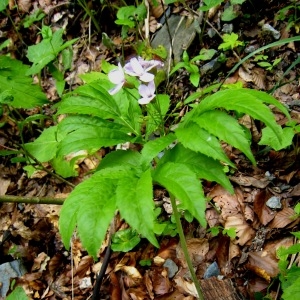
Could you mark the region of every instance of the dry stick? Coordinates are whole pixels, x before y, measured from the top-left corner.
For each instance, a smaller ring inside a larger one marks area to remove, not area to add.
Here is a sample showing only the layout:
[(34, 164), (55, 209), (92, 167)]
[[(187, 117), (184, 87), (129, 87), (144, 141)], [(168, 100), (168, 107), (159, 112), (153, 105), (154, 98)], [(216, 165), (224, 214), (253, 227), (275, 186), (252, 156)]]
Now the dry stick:
[(61, 198), (41, 197), (31, 197), (15, 196), (7, 195), (4, 195), (0, 196), (0, 203), (5, 203), (3, 202), (12, 203), (20, 203), (39, 204), (48, 204), (61, 205), (64, 203), (65, 199), (66, 198)]

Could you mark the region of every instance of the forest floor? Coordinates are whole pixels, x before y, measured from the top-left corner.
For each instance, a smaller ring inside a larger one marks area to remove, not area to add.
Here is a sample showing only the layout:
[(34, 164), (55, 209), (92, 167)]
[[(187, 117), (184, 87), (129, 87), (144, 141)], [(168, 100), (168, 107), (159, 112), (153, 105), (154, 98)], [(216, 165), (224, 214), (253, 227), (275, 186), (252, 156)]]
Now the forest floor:
[[(300, 168), (299, 140), (296, 136), (293, 145), (282, 151), (275, 151), (259, 146), (257, 142), (261, 136), (260, 124), (245, 118), (245, 124), (253, 134), (252, 148), (258, 165), (254, 166), (238, 151), (228, 147), (225, 151), (238, 168), (229, 174), (236, 193), (232, 195), (220, 186), (210, 182), (203, 182), (205, 193), (221, 209), (219, 213), (211, 206), (207, 207), (206, 215), (209, 227), (220, 226), (220, 234), (214, 235), (196, 222), (182, 221), (190, 255), (206, 299), (262, 299), (266, 294), (271, 299), (280, 299), (280, 283), (277, 276), (279, 272), (276, 251), (280, 246), (290, 247), (297, 241), (291, 232), (299, 230), (299, 221), (294, 210), (300, 195)], [(221, 64), (211, 61), (202, 74), (199, 87), (195, 88), (189, 81), (189, 74), (181, 69), (171, 76), (167, 88), (173, 104), (181, 103), (177, 112), (181, 117), (190, 109), (183, 101), (191, 94), (226, 79), (225, 83), (242, 82), (244, 87), (270, 92), (288, 108), (293, 120), (300, 124), (300, 99), (299, 70), (297, 66), (284, 75), (288, 67), (300, 57), (300, 44), (293, 42), (268, 49), (262, 53), (265, 57), (254, 57), (226, 78), (227, 74), (247, 53), (273, 42), (298, 35), (300, 26), (293, 18), (300, 9), (293, 6), (293, 1), (253, 0), (233, 7), (237, 17), (231, 21), (223, 21), (222, 13), (230, 3), (226, 1), (211, 11), (202, 32), (201, 37), (197, 34), (188, 47), (189, 58), (196, 56), (202, 48), (215, 49), (226, 58)], [(0, 299), (4, 299), (17, 286), (21, 286), (29, 299), (92, 299), (96, 273), (100, 270), (108, 242), (103, 244), (96, 263), (84, 250), (78, 237), (74, 235), (69, 252), (64, 248), (58, 229), (60, 205), (2, 202), (0, 206)], [(100, 26), (99, 32), (80, 4), (84, 1), (20, 1), (15, 6), (13, 1), (9, 1), (9, 7), (0, 13), (0, 44), (8, 39), (11, 44), (0, 49), (0, 54), (10, 56), (30, 65), (26, 55), (28, 46), (36, 44), (42, 39), (39, 33), (42, 22), (54, 29), (65, 28), (65, 39), (80, 38), (73, 46), (73, 60), (71, 69), (65, 72), (66, 92), (82, 84), (79, 74), (101, 70), (101, 60), (117, 64), (117, 58), (122, 52), (121, 27), (114, 23), (116, 18), (114, 4), (121, 5), (116, 1), (88, 1), (89, 6)], [(113, 252), (102, 283), (100, 299), (196, 299), (196, 290), (190, 279), (178, 237), (170, 231), (170, 236), (161, 236), (158, 250), (145, 239), (129, 252)], [(46, 198), (65, 199), (72, 190), (72, 185), (78, 185), (95, 167), (91, 159), (79, 163), (79, 176), (67, 179), (71, 185), (43, 171), (36, 172), (31, 176), (23, 169), (25, 165), (9, 156), (0, 156), (0, 196), (12, 195), (27, 198)], [(20, 143), (20, 133), (16, 123), (3, 117), (0, 130), (0, 150), (13, 149), (15, 144)], [(50, 117), (56, 112), (52, 105), (60, 100), (52, 76), (45, 68), (40, 75), (42, 88), (51, 104), (43, 107), (43, 113)], [(213, 34), (212, 25), (220, 34), (236, 32), (244, 46), (230, 51), (217, 50), (222, 40), (218, 34)], [(166, 216), (170, 215), (168, 194), (158, 186), (154, 191), (155, 199), (165, 211)], [(125, 42), (125, 60), (135, 55), (134, 44), (135, 33), (129, 33), (129, 37)], [(170, 15), (187, 16), (192, 12), (176, 2), (169, 6)], [(25, 28), (24, 21), (39, 8), (46, 16)], [(159, 33), (158, 25), (162, 15), (151, 13), (151, 26), (150, 38)], [(230, 238), (226, 232), (221, 233), (225, 225), (236, 229), (236, 236)], [(36, 131), (24, 133), (26, 141), (33, 141), (40, 133)], [(278, 124), (284, 124), (286, 120), (283, 114), (274, 110)], [(25, 118), (39, 112), (38, 110), (19, 110)], [(113, 43), (111, 49), (102, 38), (101, 31), (106, 33)], [(184, 1), (192, 9), (197, 10), (197, 1)], [(271, 25), (272, 30), (263, 30), (265, 24)], [(294, 257), (292, 262), (299, 264), (299, 257)], [(47, 126), (52, 124), (51, 119), (44, 122)], [(126, 227), (120, 219), (118, 227)], [(207, 62), (200, 62), (201, 70)], [(110, 150), (102, 149), (102, 156)]]

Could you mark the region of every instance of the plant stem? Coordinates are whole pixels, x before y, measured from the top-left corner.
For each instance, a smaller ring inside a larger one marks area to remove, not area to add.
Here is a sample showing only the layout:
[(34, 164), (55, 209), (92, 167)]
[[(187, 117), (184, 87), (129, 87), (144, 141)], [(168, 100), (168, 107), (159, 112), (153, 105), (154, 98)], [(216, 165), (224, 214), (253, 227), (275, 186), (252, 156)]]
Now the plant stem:
[(6, 202), (11, 203), (20, 203), (39, 204), (50, 204), (61, 205), (63, 204), (65, 199), (64, 198), (60, 198), (42, 197), (29, 197), (19, 196), (3, 195), (5, 196), (0, 196), (0, 203)]
[(170, 199), (176, 223), (177, 229), (179, 234), (180, 242), (189, 270), (191, 274), (192, 279), (194, 283), (200, 300), (204, 300), (204, 297), (198, 280), (195, 273), (189, 254), (182, 226), (179, 213), (177, 209), (176, 201), (174, 196), (170, 194)]

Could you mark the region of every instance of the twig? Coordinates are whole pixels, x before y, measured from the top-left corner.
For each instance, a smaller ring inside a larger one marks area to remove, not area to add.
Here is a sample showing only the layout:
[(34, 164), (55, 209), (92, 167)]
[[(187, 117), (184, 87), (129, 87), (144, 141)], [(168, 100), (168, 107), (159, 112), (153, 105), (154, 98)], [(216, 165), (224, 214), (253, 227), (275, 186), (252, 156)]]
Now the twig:
[(64, 203), (65, 199), (66, 198), (61, 198), (41, 197), (26, 197), (20, 196), (2, 195), (4, 196), (0, 196), (0, 203), (5, 203), (3, 202), (12, 203), (20, 203), (39, 204), (48, 204), (61, 205)]

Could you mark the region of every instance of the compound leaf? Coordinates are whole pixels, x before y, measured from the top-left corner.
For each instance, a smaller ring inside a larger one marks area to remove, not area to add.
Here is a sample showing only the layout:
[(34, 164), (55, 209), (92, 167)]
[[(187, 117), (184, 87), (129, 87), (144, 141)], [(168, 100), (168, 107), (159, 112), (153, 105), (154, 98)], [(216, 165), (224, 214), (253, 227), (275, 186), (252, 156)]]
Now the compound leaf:
[(195, 173), (189, 168), (184, 164), (178, 163), (168, 162), (156, 168), (153, 174), (153, 180), (163, 186), (181, 202), (180, 207), (184, 209), (189, 211), (200, 223), (204, 228), (206, 225), (205, 213), (206, 205), (206, 200), (200, 183)]
[(199, 116), (194, 120), (198, 125), (206, 130), (210, 133), (216, 136), (220, 139), (240, 150), (245, 154), (254, 165), (256, 164), (255, 159), (252, 153), (250, 146), (250, 142), (248, 138), (246, 133), (236, 119), (235, 119), (224, 112), (215, 110), (207, 111)]
[(135, 170), (126, 173), (124, 177), (120, 179), (116, 192), (117, 198), (117, 206), (120, 211), (121, 216), (125, 219), (132, 228), (136, 230), (148, 239), (151, 243), (157, 247), (159, 247), (158, 243), (154, 234), (154, 224), (155, 216), (154, 212), (153, 191), (151, 173), (150, 168), (139, 176)]
[(207, 156), (200, 153), (195, 152), (189, 149), (185, 148), (180, 144), (177, 144), (175, 147), (167, 151), (158, 163), (158, 167), (159, 166), (167, 162), (181, 163), (185, 165), (191, 169), (197, 176), (199, 178), (217, 182), (220, 184), (230, 192), (233, 193), (233, 189), (231, 183), (226, 175), (223, 170), (224, 166), (219, 162)]
[(69, 249), (70, 240), (76, 225), (77, 225), (79, 235), (84, 246), (87, 250), (89, 254), (96, 258), (99, 249), (103, 241), (108, 227), (114, 215), (116, 208), (116, 194), (115, 192), (118, 180), (124, 176), (124, 170), (113, 170), (109, 169), (97, 172), (88, 179), (77, 186), (69, 196), (65, 202), (60, 213), (59, 225), (60, 231), (64, 245)]
[(58, 148), (58, 155), (66, 155), (81, 150), (86, 150), (91, 153), (96, 151), (102, 147), (112, 146), (132, 140), (131, 138), (126, 132), (123, 126), (121, 125), (97, 118), (82, 116), (71, 116), (62, 121), (58, 126), (58, 135), (66, 136), (61, 141)]
[(179, 126), (175, 132), (178, 139), (183, 145), (185, 147), (194, 151), (199, 152), (215, 159), (225, 162), (234, 168), (234, 164), (231, 162), (222, 149), (220, 143), (216, 137), (208, 132), (202, 128), (197, 124), (192, 122), (187, 126)]
[(176, 137), (174, 134), (167, 134), (169, 135), (165, 136), (150, 141), (145, 144), (141, 152), (142, 156), (142, 165), (147, 166), (152, 160), (155, 157), (163, 150), (173, 142), (175, 141)]

